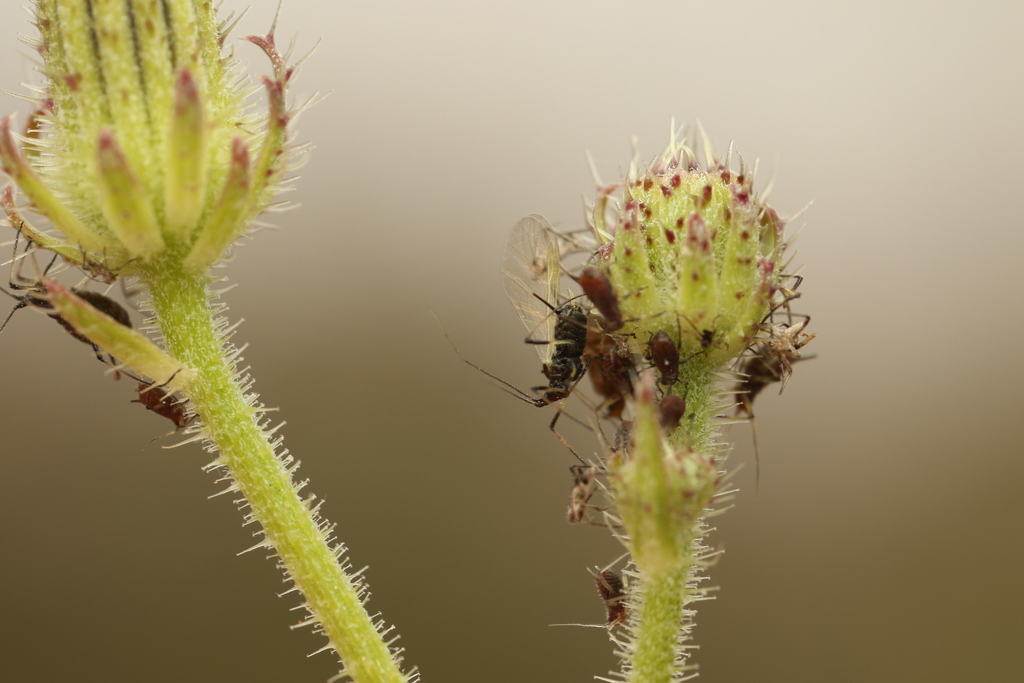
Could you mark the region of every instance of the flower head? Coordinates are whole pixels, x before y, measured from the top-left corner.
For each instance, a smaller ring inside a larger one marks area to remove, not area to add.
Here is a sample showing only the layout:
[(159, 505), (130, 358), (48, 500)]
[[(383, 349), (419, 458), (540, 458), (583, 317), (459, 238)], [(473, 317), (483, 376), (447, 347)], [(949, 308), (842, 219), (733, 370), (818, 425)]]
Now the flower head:
[[(751, 343), (770, 307), (781, 278), (783, 221), (753, 191), (753, 176), (742, 163), (738, 173), (731, 169), (729, 158), (719, 159), (705, 142), (706, 167), (701, 166), (688, 143), (672, 140), (660, 157), (643, 169), (635, 158), (622, 185), (602, 189), (588, 220), (601, 245), (599, 261), (613, 287), (625, 324), (619, 334), (646, 346), (657, 333), (669, 330), (683, 354), (701, 354), (720, 365), (739, 355)], [(611, 194), (621, 187), (621, 196), (614, 201)]]
[(291, 75), (274, 45), (273, 28), (267, 37), (249, 38), (271, 57), (275, 75), (264, 79), (270, 109), (263, 117), (249, 113), (231, 60), (221, 55), (225, 27), (216, 21), (213, 3), (202, 0), (115, 2), (107, 0), (36, 0), (36, 21), (46, 83), (37, 91), (37, 109), (18, 145), (11, 116), (0, 122), (0, 163), (37, 212), (50, 221), (60, 237), (32, 227), (16, 208), (12, 193), (4, 194), (3, 205), (13, 226), (34, 242), (105, 278), (139, 274), (166, 257), (181, 263), (191, 272), (206, 272), (272, 199), (287, 165), (285, 88)]

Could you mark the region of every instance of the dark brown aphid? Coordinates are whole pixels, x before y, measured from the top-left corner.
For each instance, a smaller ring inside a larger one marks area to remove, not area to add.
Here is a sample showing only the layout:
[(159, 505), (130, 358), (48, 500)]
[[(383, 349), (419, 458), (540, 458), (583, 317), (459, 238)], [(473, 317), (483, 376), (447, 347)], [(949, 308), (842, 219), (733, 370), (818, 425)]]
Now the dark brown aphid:
[[(117, 361), (113, 357), (105, 358), (100, 348), (75, 330), (73, 326), (58, 313), (53, 308), (47, 297), (45, 285), (43, 279), (54, 263), (58, 255), (56, 253), (43, 272), (43, 276), (33, 282), (16, 273), (14, 264), (18, 258), (13, 259), (8, 285), (10, 289), (24, 294), (16, 294), (6, 290), (0, 289), (17, 302), (0, 326), (1, 333), (17, 310), (32, 306), (47, 311), (47, 315), (63, 327), (70, 335), (91, 347), (99, 360), (108, 365), (116, 365)], [(107, 315), (120, 324), (132, 328), (129, 314), (120, 304), (105, 295), (95, 292), (73, 289), (73, 293), (101, 312)], [(15, 242), (15, 258), (17, 254), (17, 236)], [(115, 380), (119, 377), (115, 372)]]
[(678, 427), (679, 423), (686, 411), (686, 402), (683, 398), (672, 395), (666, 395), (661, 401), (659, 405), (659, 421), (661, 426), (667, 433), (671, 433)]
[(575, 524), (581, 522), (585, 516), (588, 503), (593, 494), (595, 479), (595, 470), (592, 466), (578, 465), (570, 466), (570, 471), (574, 478), (574, 484), (570, 494), (570, 502), (567, 514), (568, 523)]
[(620, 417), (625, 407), (626, 399), (633, 395), (633, 385), (634, 361), (627, 346), (604, 332), (599, 324), (591, 324), (588, 334), (585, 356), (589, 360), (588, 371), (594, 391), (605, 399), (602, 405), (609, 417)]
[(609, 628), (624, 623), (628, 615), (627, 596), (621, 576), (616, 572), (609, 570), (605, 570), (594, 576), (597, 588), (605, 604), (607, 615), (605, 626)]
[(615, 332), (623, 326), (623, 320), (617, 297), (606, 273), (601, 269), (595, 266), (586, 266), (576, 280), (584, 292), (604, 318), (604, 328), (606, 332)]
[(162, 388), (164, 385), (157, 386), (153, 384), (139, 383), (138, 388), (138, 399), (133, 401), (141, 404), (147, 409), (173, 422), (177, 430), (185, 428), (192, 419), (187, 413), (185, 400), (174, 399), (174, 392), (164, 392)]
[(680, 355), (676, 344), (668, 333), (659, 330), (651, 339), (648, 346), (651, 362), (661, 376), (660, 384), (667, 386), (673, 385), (678, 381), (680, 361)]

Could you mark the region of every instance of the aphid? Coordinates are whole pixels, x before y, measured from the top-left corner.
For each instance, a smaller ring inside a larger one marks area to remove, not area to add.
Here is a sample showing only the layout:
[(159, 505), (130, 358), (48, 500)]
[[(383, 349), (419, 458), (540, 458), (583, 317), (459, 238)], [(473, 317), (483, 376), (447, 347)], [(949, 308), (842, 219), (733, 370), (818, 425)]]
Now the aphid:
[[(505, 246), (503, 274), (505, 291), (517, 314), (530, 332), (524, 342), (536, 346), (542, 361), (542, 371), (549, 384), (532, 388), (533, 396), (463, 357), (442, 327), (442, 332), (460, 358), (467, 364), (499, 383), (516, 398), (537, 407), (544, 407), (567, 399), (586, 370), (583, 360), (587, 337), (587, 315), (582, 307), (569, 301), (559, 304), (558, 290), (561, 274), (559, 246), (551, 227), (540, 215), (529, 215), (515, 224)], [(554, 428), (562, 412), (561, 406), (549, 424), (551, 431), (581, 463), (586, 464)]]
[(599, 624), (570, 623), (562, 624), (551, 624), (551, 626), (574, 626), (610, 629), (625, 622), (628, 616), (628, 594), (620, 574), (609, 569), (597, 571), (589, 570), (594, 579), (598, 590), (606, 609), (606, 622)]
[(626, 399), (633, 395), (633, 377), (635, 366), (633, 358), (626, 345), (603, 331), (598, 323), (589, 328), (585, 357), (589, 359), (588, 374), (595, 392), (606, 400), (602, 405), (609, 417), (620, 417), (625, 407)]
[(662, 399), (659, 405), (659, 421), (662, 428), (668, 433), (673, 432), (678, 426), (680, 421), (684, 415), (686, 410), (686, 402), (683, 398), (672, 395), (666, 395)]
[(559, 247), (550, 225), (542, 216), (532, 214), (523, 218), (515, 225), (505, 246), (503, 271), (505, 292), (518, 316), (530, 332), (524, 342), (536, 346), (542, 361), (542, 371), (548, 380), (548, 385), (533, 388), (541, 397), (522, 396), (523, 400), (540, 407), (566, 399), (585, 370), (582, 360), (587, 338), (587, 316), (582, 307), (570, 301), (558, 305), (561, 273)]
[(737, 416), (744, 414), (750, 420), (756, 465), (756, 480), (759, 481), (759, 452), (753, 408), (753, 401), (764, 388), (775, 382), (782, 382), (781, 394), (792, 374), (792, 363), (809, 358), (800, 355), (799, 350), (817, 335), (808, 335), (802, 331), (810, 321), (810, 317), (806, 315), (804, 320), (794, 325), (772, 325), (770, 339), (752, 346), (752, 354), (742, 359), (736, 368), (740, 379), (735, 390), (737, 405)]
[(587, 505), (593, 494), (595, 479), (595, 467), (583, 465), (574, 465), (569, 468), (574, 478), (574, 484), (570, 494), (570, 502), (567, 514), (568, 523), (575, 524), (581, 522), (585, 516)]
[[(102, 352), (98, 346), (76, 331), (72, 325), (54, 310), (47, 297), (43, 278), (53, 265), (58, 255), (54, 254), (40, 278), (34, 281), (25, 278), (15, 271), (18, 237), (15, 241), (15, 257), (12, 262), (8, 285), (9, 289), (25, 293), (19, 295), (0, 288), (6, 294), (17, 301), (6, 318), (0, 326), (1, 333), (16, 311), (31, 306), (48, 311), (47, 315), (58, 323), (72, 336), (82, 342), (91, 346), (97, 358), (106, 365), (116, 365), (116, 358), (105, 359)], [(73, 293), (101, 312), (107, 315), (120, 324), (132, 328), (129, 314), (120, 304), (105, 295), (95, 292), (73, 289)]]
[(767, 340), (756, 345), (753, 349), (753, 354), (742, 361), (737, 370), (743, 377), (737, 390), (738, 408), (752, 417), (752, 403), (757, 394), (768, 385), (775, 382), (782, 382), (780, 395), (784, 390), (792, 374), (792, 364), (803, 359), (799, 350), (817, 336), (803, 333), (810, 320), (810, 316), (805, 316), (805, 320), (792, 325), (772, 325), (770, 336)]
[(621, 576), (616, 572), (609, 570), (605, 570), (594, 576), (595, 582), (606, 607), (607, 617), (605, 626), (609, 628), (624, 623), (628, 615), (627, 596)]
[(700, 346), (702, 351), (709, 349), (714, 342), (714, 338), (716, 333), (715, 329), (700, 328), (684, 315), (683, 318), (698, 335)]
[(147, 409), (173, 422), (177, 430), (184, 428), (193, 419), (187, 414), (186, 401), (175, 399), (173, 392), (164, 392), (161, 388), (166, 385), (155, 386), (151, 383), (138, 383), (138, 399), (131, 401), (141, 404)]
[(586, 266), (576, 280), (586, 295), (604, 318), (604, 331), (609, 332), (615, 332), (623, 326), (623, 320), (617, 297), (607, 275), (602, 269), (595, 266)]
[(649, 341), (648, 348), (651, 361), (656, 370), (661, 374), (660, 384), (667, 386), (673, 385), (678, 381), (680, 361), (680, 356), (676, 344), (668, 333), (659, 330)]

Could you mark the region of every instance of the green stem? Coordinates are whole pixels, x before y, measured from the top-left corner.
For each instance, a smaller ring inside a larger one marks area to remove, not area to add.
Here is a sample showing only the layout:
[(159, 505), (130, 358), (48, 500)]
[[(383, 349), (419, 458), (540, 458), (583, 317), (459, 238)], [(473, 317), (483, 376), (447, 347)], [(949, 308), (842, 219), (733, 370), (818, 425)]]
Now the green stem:
[(628, 679), (629, 683), (667, 683), (680, 669), (681, 662), (677, 662), (681, 633), (680, 625), (685, 605), (689, 601), (686, 588), (687, 580), (691, 566), (681, 566), (670, 572), (642, 576), (642, 597), (640, 601), (638, 623), (634, 631), (636, 647)]
[(363, 607), (359, 585), (346, 575), (328, 541), (326, 526), (307, 501), (301, 498), (286, 464), (275, 453), (268, 434), (260, 425), (261, 415), (248, 398), (228, 356), (211, 306), (206, 275), (187, 275), (172, 258), (149, 271), (144, 279), (150, 288), (152, 303), (169, 352), (197, 372), (195, 380), (189, 384), (187, 395), (202, 421), (205, 435), (218, 447), (219, 459), (250, 506), (252, 517), (262, 525), (266, 547), (274, 549), (292, 580), (305, 597), (307, 605), (343, 661), (349, 676), (359, 683), (403, 683), (407, 680)]
[(687, 605), (700, 598), (695, 575), (699, 569), (704, 548), (700, 540), (707, 529), (702, 522), (718, 482), (718, 465), (712, 452), (716, 431), (712, 418), (719, 404), (713, 393), (715, 367), (702, 359), (686, 372), (687, 415), (676, 432), (666, 440), (659, 420), (653, 376), (644, 377), (637, 393), (630, 451), (610, 462), (611, 483), (636, 570), (636, 585), (631, 587), (633, 615), (628, 625), (629, 638), (624, 669), (628, 683), (668, 683), (679, 678), (687, 667), (685, 643), (693, 624)]

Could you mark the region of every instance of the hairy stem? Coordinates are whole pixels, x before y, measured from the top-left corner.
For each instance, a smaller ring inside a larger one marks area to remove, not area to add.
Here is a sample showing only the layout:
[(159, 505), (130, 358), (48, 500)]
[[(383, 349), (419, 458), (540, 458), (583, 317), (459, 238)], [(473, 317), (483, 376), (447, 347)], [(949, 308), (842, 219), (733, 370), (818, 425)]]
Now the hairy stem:
[(686, 644), (693, 622), (687, 606), (702, 596), (696, 585), (705, 549), (700, 541), (707, 529), (702, 522), (718, 483), (718, 465), (712, 451), (716, 431), (712, 419), (718, 403), (713, 395), (713, 366), (705, 362), (689, 373), (689, 394), (695, 405), (674, 435), (667, 438), (659, 421), (657, 398), (652, 374), (642, 379), (637, 396), (631, 448), (627, 457), (617, 456), (610, 464), (613, 492), (629, 542), (638, 584), (631, 590), (635, 597), (633, 614), (627, 626), (628, 646), (624, 649), (623, 676), (628, 683), (668, 683), (684, 676), (688, 668)]
[(677, 660), (680, 638), (680, 623), (687, 600), (686, 585), (691, 566), (683, 565), (670, 572), (642, 575), (642, 599), (640, 603), (639, 623), (635, 630), (636, 646), (628, 681), (632, 683), (664, 683), (670, 681), (680, 668)]
[(187, 395), (203, 422), (205, 434), (217, 447), (219, 458), (265, 533), (265, 545), (276, 552), (287, 572), (306, 599), (308, 607), (344, 663), (347, 674), (360, 683), (403, 683), (406, 679), (363, 606), (357, 584), (346, 575), (328, 541), (326, 528), (306, 499), (301, 498), (285, 462), (277, 457), (267, 432), (261, 427), (259, 410), (251, 405), (229, 357), (210, 303), (207, 275), (187, 275), (177, 259), (169, 259), (149, 272), (144, 279), (150, 288), (152, 304), (169, 352), (196, 372), (195, 380), (189, 384)]

